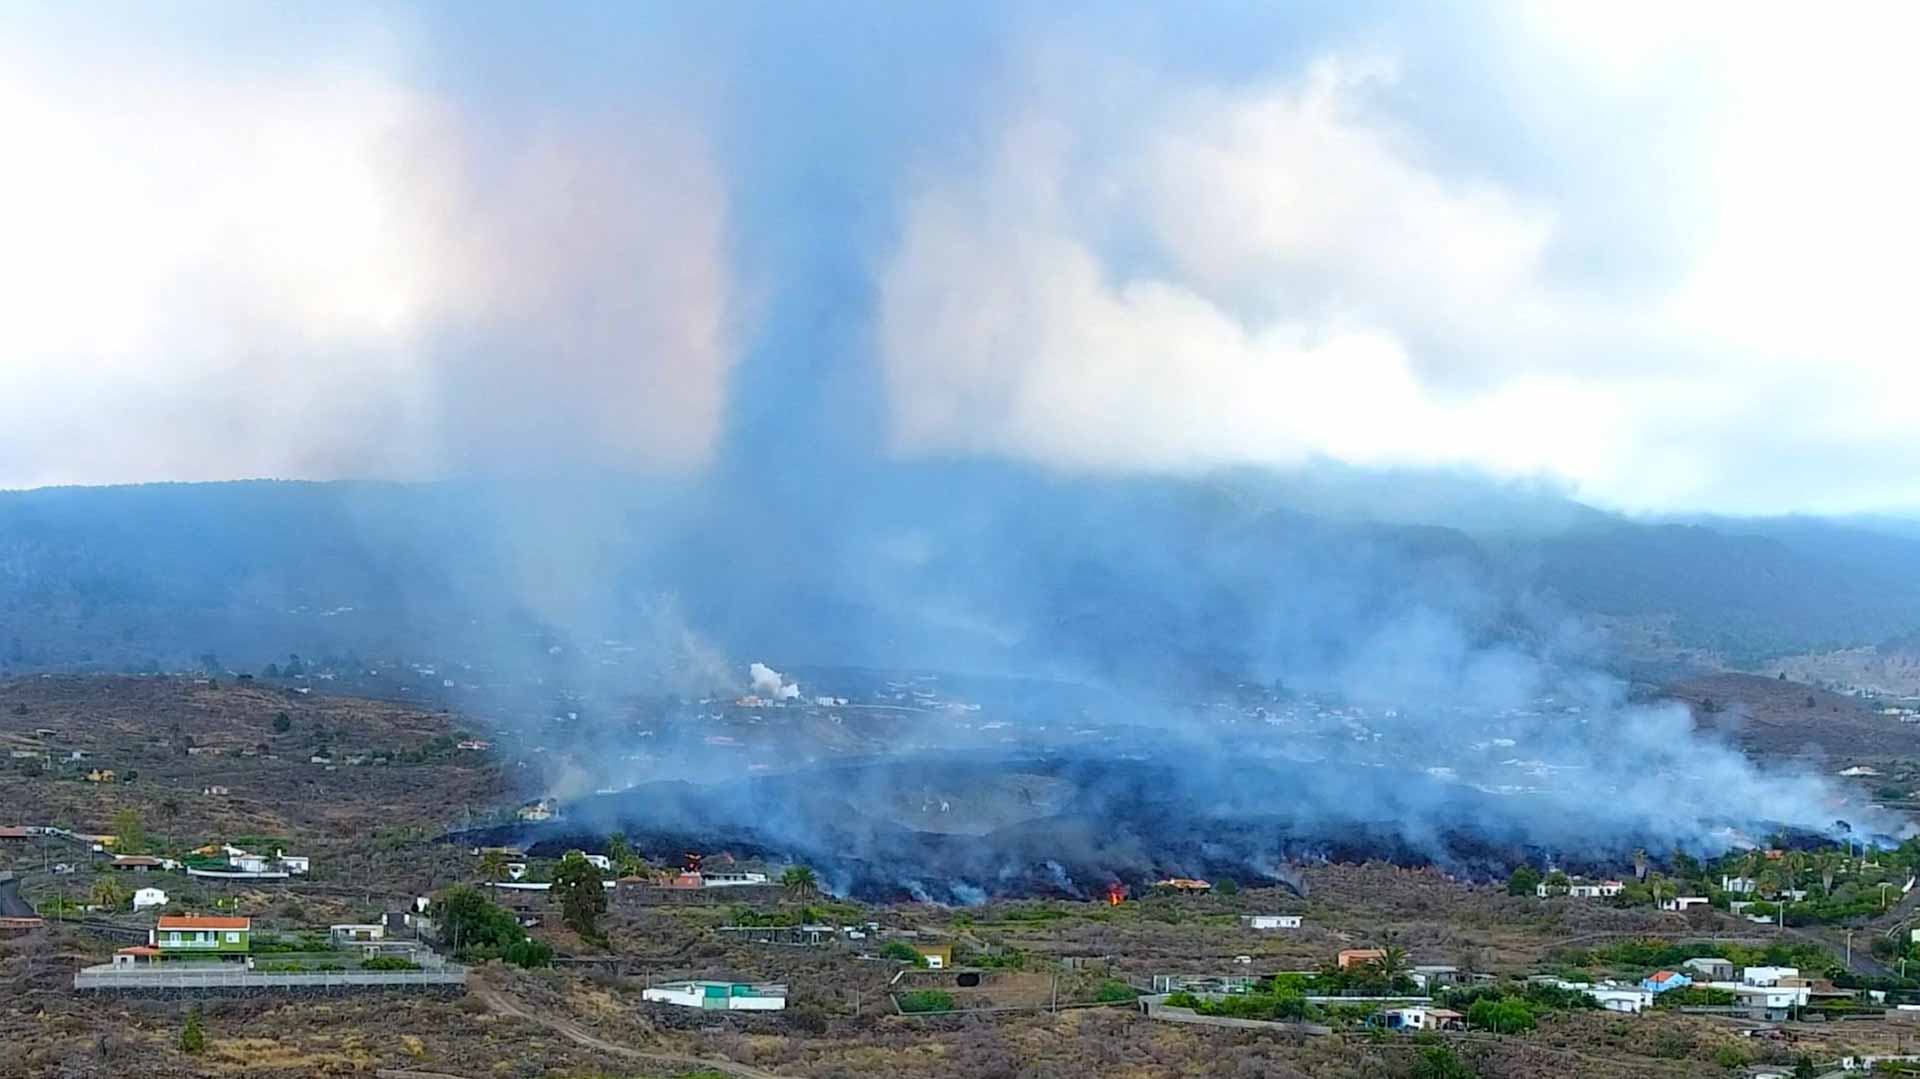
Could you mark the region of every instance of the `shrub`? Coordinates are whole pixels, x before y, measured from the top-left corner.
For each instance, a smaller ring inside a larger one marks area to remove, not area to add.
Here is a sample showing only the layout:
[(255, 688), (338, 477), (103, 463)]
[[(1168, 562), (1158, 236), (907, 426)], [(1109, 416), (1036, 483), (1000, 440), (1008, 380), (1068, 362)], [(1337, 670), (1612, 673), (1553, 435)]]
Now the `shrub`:
[(1127, 983), (1114, 979), (1108, 979), (1101, 982), (1095, 992), (1095, 1000), (1101, 1002), (1113, 1002), (1133, 1000), (1138, 997), (1139, 991)]
[(1475, 1079), (1476, 1073), (1458, 1058), (1452, 1050), (1443, 1045), (1424, 1049), (1411, 1072), (1412, 1079)]
[(881, 948), (880, 953), (882, 957), (915, 964), (923, 963), (923, 957), (913, 948), (901, 940), (890, 940)]
[(1535, 1030), (1536, 1024), (1532, 1010), (1524, 1001), (1516, 999), (1482, 999), (1475, 1002), (1468, 1010), (1468, 1021), (1474, 1027), (1499, 1033), (1521, 1033)]
[(361, 964), (362, 970), (377, 971), (413, 971), (421, 969), (419, 964), (405, 958), (397, 956), (378, 956), (366, 960)]
[(909, 1013), (928, 1013), (953, 1011), (954, 999), (951, 994), (940, 990), (920, 990), (900, 995), (896, 1000), (901, 1011)]
[(504, 949), (503, 958), (507, 963), (525, 968), (547, 967), (551, 965), (553, 953), (551, 947), (542, 941), (527, 938), (513, 944)]
[(188, 1013), (179, 1038), (179, 1047), (184, 1053), (196, 1054), (203, 1051), (205, 1047), (205, 1035), (201, 1010), (195, 1006)]

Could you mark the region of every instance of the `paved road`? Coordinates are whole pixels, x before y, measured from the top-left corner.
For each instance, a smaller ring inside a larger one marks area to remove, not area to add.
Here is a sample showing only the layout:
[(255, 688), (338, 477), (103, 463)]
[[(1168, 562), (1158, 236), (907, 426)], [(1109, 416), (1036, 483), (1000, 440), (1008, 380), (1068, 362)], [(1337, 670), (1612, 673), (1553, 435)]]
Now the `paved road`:
[(677, 1068), (704, 1068), (744, 1079), (783, 1079), (777, 1074), (722, 1058), (707, 1058), (672, 1053), (638, 1050), (604, 1040), (571, 1021), (531, 1011), (507, 994), (475, 982), (470, 985), (471, 991), (495, 1012), (541, 1025), (583, 1046), (615, 1056)]
[(35, 915), (36, 911), (18, 895), (18, 880), (10, 873), (0, 873), (0, 916), (9, 917), (30, 917)]

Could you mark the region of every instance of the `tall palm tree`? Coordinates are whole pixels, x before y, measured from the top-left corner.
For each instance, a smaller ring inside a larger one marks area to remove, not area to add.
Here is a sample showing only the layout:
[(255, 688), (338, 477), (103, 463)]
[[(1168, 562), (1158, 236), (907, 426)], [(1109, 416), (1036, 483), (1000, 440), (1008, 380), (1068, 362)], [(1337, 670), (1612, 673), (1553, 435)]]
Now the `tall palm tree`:
[(1633, 864), (1636, 880), (1645, 881), (1649, 867), (1649, 858), (1645, 849), (1636, 849), (1633, 855)]
[(817, 888), (817, 879), (813, 870), (809, 867), (801, 865), (787, 867), (781, 878), (782, 886), (799, 895), (811, 895)]
[(1381, 979), (1389, 983), (1393, 982), (1408, 970), (1408, 951), (1398, 944), (1389, 942), (1381, 948), (1382, 955), (1372, 962)]
[(481, 857), (479, 868), (483, 879), (489, 884), (496, 884), (507, 875), (507, 861), (503, 852), (496, 849), (486, 851)]
[(1834, 851), (1821, 851), (1816, 856), (1816, 864), (1822, 884), (1823, 897), (1830, 898), (1833, 888), (1833, 883), (1840, 866), (1840, 858)]

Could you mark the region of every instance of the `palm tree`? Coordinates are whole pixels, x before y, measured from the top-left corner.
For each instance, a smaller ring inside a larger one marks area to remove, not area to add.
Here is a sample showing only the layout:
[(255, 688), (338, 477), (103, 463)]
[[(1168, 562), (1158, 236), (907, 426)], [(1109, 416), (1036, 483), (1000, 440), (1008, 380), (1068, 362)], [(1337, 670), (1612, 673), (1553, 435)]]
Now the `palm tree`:
[(1658, 872), (1649, 874), (1648, 881), (1651, 891), (1653, 905), (1658, 909), (1661, 902), (1661, 893), (1664, 877)]
[(1381, 956), (1373, 961), (1373, 965), (1381, 979), (1390, 985), (1398, 979), (1408, 968), (1408, 951), (1395, 943), (1388, 942), (1381, 949)]
[(92, 887), (91, 894), (92, 903), (97, 906), (111, 910), (117, 908), (126, 898), (125, 890), (114, 879), (102, 878), (95, 881)]
[(803, 865), (795, 865), (787, 868), (782, 875), (781, 882), (784, 887), (799, 895), (810, 895), (817, 889), (817, 879), (813, 869)]
[(1645, 849), (1636, 849), (1633, 855), (1633, 864), (1636, 880), (1645, 881), (1649, 867), (1649, 859)]
[(507, 873), (507, 861), (504, 853), (496, 849), (486, 851), (482, 856), (479, 866), (482, 877), (489, 884), (497, 884)]
[(1833, 851), (1821, 851), (1815, 857), (1818, 870), (1822, 884), (1823, 897), (1830, 898), (1833, 888), (1833, 882), (1838, 872), (1840, 859)]

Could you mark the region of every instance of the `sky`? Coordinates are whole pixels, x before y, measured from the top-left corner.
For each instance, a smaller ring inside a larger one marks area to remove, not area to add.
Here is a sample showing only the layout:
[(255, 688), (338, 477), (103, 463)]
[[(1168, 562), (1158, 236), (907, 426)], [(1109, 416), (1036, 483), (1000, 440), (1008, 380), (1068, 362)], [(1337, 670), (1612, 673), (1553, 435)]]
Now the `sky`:
[(0, 193), (0, 487), (226, 478), (420, 478), (578, 466), (695, 477), (723, 462), (1009, 462), (1069, 476), (1196, 475), (1232, 467), (1437, 468), (1554, 484), (1590, 503), (1635, 512), (1902, 512), (1920, 508), (1920, 368), (1904, 303), (1920, 233), (1920, 150), (1904, 134), (1920, 75), (1901, 52), (1920, 26), (1912, 5), (1863, 3), (1823, 12), (1786, 4), (866, 4), (532, 6), (518, 5), (7, 5), (0, 12), (0, 125), (10, 145)]

